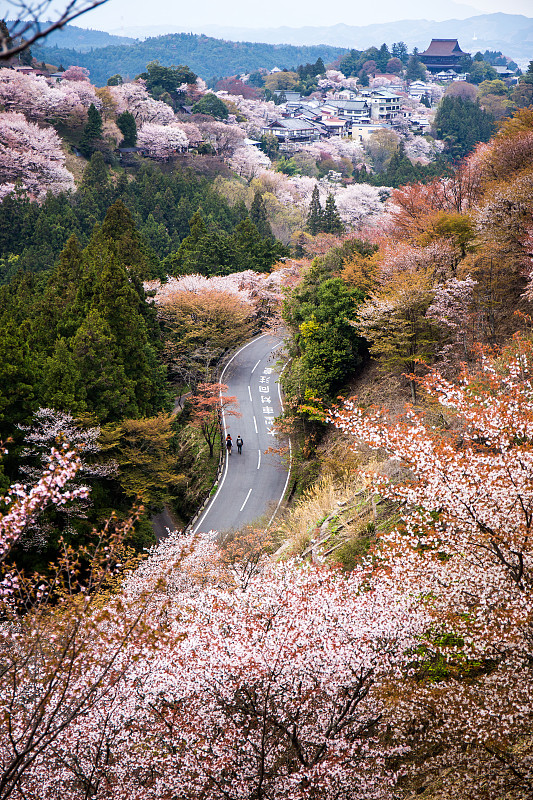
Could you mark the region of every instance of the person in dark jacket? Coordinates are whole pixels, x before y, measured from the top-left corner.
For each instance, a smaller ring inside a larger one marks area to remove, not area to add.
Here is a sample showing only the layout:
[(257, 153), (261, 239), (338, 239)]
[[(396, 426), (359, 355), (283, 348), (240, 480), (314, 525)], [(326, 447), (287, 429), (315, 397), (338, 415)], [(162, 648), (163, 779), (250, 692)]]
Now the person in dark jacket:
[(240, 435), (239, 435), (236, 440), (237, 447), (238, 449), (238, 453), (241, 454), (242, 452), (243, 442), (244, 444), (243, 440)]
[(228, 455), (231, 455), (232, 448), (232, 444), (233, 445), (231, 436), (228, 432), (226, 439), (226, 446), (228, 453)]

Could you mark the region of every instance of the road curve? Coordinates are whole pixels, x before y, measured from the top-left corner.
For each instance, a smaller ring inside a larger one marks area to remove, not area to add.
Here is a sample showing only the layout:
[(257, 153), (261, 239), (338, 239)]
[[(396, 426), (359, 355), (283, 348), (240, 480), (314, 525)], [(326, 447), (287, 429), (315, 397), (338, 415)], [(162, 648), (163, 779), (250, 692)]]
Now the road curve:
[(236, 530), (263, 517), (266, 523), (273, 518), (281, 503), (288, 483), (289, 471), (278, 454), (264, 454), (268, 448), (279, 446), (280, 442), (272, 427), (274, 419), (283, 410), (276, 363), (283, 339), (269, 334), (263, 334), (238, 350), (222, 372), (221, 381), (228, 385), (227, 395), (238, 397), (240, 417), (224, 416), (224, 437), (230, 432), (234, 444), (239, 434), (244, 441), (242, 455), (238, 454), (235, 445), (231, 456), (226, 458), (224, 469), (217, 491), (195, 525), (194, 532), (225, 531)]

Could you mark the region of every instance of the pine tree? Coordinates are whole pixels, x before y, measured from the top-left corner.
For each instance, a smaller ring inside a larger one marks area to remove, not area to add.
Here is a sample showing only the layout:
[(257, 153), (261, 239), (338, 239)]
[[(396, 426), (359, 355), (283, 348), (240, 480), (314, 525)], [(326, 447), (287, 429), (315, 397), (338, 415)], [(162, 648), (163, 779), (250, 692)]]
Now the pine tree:
[(135, 147), (137, 140), (137, 128), (134, 116), (127, 110), (118, 116), (116, 122), (123, 136), (121, 146), (126, 148)]
[(79, 146), (80, 151), (87, 159), (91, 156), (95, 149), (96, 142), (100, 139), (103, 129), (102, 117), (97, 109), (92, 102), (88, 110), (88, 121), (84, 128), (83, 134)]
[[(96, 308), (92, 308), (73, 338), (71, 345), (80, 379), (76, 389), (76, 403), (85, 405), (88, 410), (95, 414), (100, 422), (116, 421), (126, 416), (134, 417), (139, 416), (139, 408), (135, 398), (135, 384), (133, 379), (127, 376), (117, 345), (116, 338), (113, 334), (108, 323)], [(50, 370), (53, 375), (53, 365), (50, 363)]]
[(324, 63), (321, 57), (318, 57), (314, 67), (314, 75), (316, 76), (324, 74), (326, 70), (325, 67)]
[(337, 209), (334, 197), (330, 192), (327, 197), (322, 219), (322, 230), (327, 233), (336, 234), (341, 234), (344, 230), (344, 226)]
[(109, 172), (105, 163), (102, 153), (97, 151), (92, 154), (89, 162), (84, 169), (82, 181), (82, 188), (91, 191), (100, 192), (109, 187), (110, 181)]
[(75, 414), (82, 413), (87, 410), (86, 395), (86, 377), (84, 365), (80, 364), (69, 349), (67, 341), (62, 337), (56, 340), (53, 354), (47, 358), (44, 366), (41, 396), (43, 403), (46, 407), (64, 411), (69, 411)]
[(266, 206), (261, 192), (258, 189), (255, 193), (253, 201), (250, 210), (250, 218), (262, 238), (266, 238), (273, 239), (272, 231), (268, 220)]
[(148, 279), (156, 277), (164, 277), (157, 257), (137, 230), (132, 214), (121, 200), (118, 200), (109, 207), (102, 225), (102, 235), (106, 239), (111, 250), (122, 265), (133, 271), (143, 279)]
[(322, 225), (323, 211), (320, 202), (318, 186), (315, 184), (312, 195), (307, 220), (307, 228), (312, 235), (315, 235), (322, 230)]

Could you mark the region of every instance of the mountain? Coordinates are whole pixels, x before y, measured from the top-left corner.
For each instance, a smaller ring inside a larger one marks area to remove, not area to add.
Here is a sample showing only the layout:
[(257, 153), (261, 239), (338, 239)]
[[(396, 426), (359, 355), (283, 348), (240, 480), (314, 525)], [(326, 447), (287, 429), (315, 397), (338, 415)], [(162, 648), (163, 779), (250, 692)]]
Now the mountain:
[(254, 71), (260, 67), (273, 68), (290, 68), (302, 63), (314, 63), (320, 56), (326, 64), (333, 61), (345, 52), (345, 48), (327, 45), (309, 46), (276, 45), (261, 43), (225, 41), (202, 35), (180, 33), (148, 39), (128, 45), (113, 45), (84, 52), (52, 46), (46, 42), (43, 46), (33, 48), (35, 58), (51, 64), (62, 64), (66, 67), (74, 64), (86, 67), (90, 70), (91, 80), (98, 85), (105, 84), (109, 76), (118, 73), (129, 79), (144, 71), (147, 63), (157, 59), (162, 65), (185, 64), (204, 79)]
[[(116, 35), (103, 31), (83, 28), (72, 25), (65, 25), (62, 29), (58, 29), (46, 37), (46, 47), (54, 46), (84, 52), (89, 51), (94, 48), (99, 48), (111, 45), (128, 45), (134, 43), (135, 39), (124, 35)], [(16, 23), (8, 20), (8, 27), (14, 27)]]
[[(157, 59), (164, 65), (186, 64), (204, 79), (253, 71), (261, 67), (292, 67), (302, 63), (314, 63), (320, 55), (326, 64), (332, 62), (347, 49), (365, 49), (370, 46), (403, 41), (411, 48), (426, 49), (432, 38), (458, 38), (463, 51), (499, 50), (524, 66), (533, 58), (533, 19), (521, 15), (497, 14), (479, 14), (468, 19), (437, 22), (425, 20), (407, 20), (363, 26), (338, 25), (323, 27), (253, 29), (209, 27), (225, 38), (217, 38), (203, 34), (177, 33), (154, 37), (142, 41), (127, 39), (127, 45), (106, 34), (112, 40), (107, 46), (95, 48), (90, 52), (82, 52), (79, 47), (88, 43), (74, 26), (66, 26), (64, 33), (69, 36), (69, 29), (75, 28), (72, 37), (78, 44), (67, 49), (54, 44), (53, 34), (43, 46), (33, 49), (37, 58), (53, 64), (77, 64), (90, 68), (92, 81), (103, 85), (109, 76), (116, 73), (132, 78), (143, 71), (148, 62)], [(100, 33), (96, 31), (85, 31), (86, 35)]]
[[(130, 24), (113, 30), (107, 25), (103, 25), (109, 32), (142, 39), (177, 32), (201, 33), (219, 38), (271, 42), (263, 38), (262, 31), (267, 30), (273, 20), (282, 20), (284, 25), (296, 29), (307, 19), (313, 18), (315, 25), (329, 25), (341, 20), (348, 25), (366, 26), (375, 23), (395, 22), (402, 13), (402, 19), (423, 19), (429, 15), (431, 20), (465, 19), (484, 12), (470, 5), (452, 0), (432, 0), (430, 4), (425, 0), (409, 0), (409, 4), (399, 4), (397, 0), (380, 0), (379, 4), (354, 3), (341, 9), (320, 5), (313, 0), (304, 7), (274, 0), (267, 6), (254, 9), (255, 29), (242, 27), (242, 21), (250, 18), (246, 11), (246, 0), (235, 0), (224, 8), (224, 14), (213, 15), (205, 13), (200, 5), (198, 10), (190, 5), (174, 18), (179, 21), (165, 24), (133, 24), (134, 14), (129, 15)], [(311, 42), (299, 42), (303, 44), (322, 44), (323, 40)], [(271, 43), (297, 43), (277, 39)]]
[(204, 33), (223, 39), (258, 41), (275, 44), (284, 43), (295, 45), (327, 44), (349, 48), (365, 49), (373, 45), (378, 46), (385, 42), (405, 41), (408, 46), (425, 49), (433, 38), (458, 38), (463, 50), (472, 51), (491, 49), (501, 50), (511, 57), (529, 61), (533, 56), (533, 19), (520, 15), (497, 13), (477, 15), (466, 19), (450, 19), (442, 21), (433, 21), (425, 19), (408, 20), (359, 26), (340, 24), (323, 27), (302, 26), (297, 28), (283, 27), (255, 30), (251, 29), (204, 25)]
[[(207, 24), (191, 29), (196, 33), (202, 33), (212, 37), (236, 41), (261, 42), (273, 44), (290, 44), (296, 46), (326, 44), (339, 47), (362, 49), (385, 42), (405, 41), (408, 46), (425, 49), (433, 38), (458, 38), (462, 49), (468, 51), (501, 50), (510, 57), (525, 65), (533, 58), (533, 19), (522, 15), (496, 13), (473, 15), (466, 19), (460, 18), (433, 21), (422, 18), (417, 20), (405, 19), (394, 22), (355, 26), (342, 23), (330, 26), (318, 26), (251, 28)], [(121, 29), (125, 33), (140, 38), (171, 32), (163, 26), (137, 27)], [(430, 13), (434, 16), (433, 6)]]

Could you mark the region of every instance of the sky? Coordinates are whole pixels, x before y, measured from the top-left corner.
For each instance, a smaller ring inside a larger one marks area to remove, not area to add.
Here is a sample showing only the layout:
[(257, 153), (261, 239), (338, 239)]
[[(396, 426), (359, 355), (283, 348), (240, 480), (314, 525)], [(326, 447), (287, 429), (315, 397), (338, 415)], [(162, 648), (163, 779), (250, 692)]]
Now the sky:
[(381, 0), (375, 3), (369, 3), (364, 0), (336, 0), (333, 6), (320, 0), (269, 0), (265, 3), (254, 3), (249, 0), (203, 0), (195, 3), (172, 0), (115, 0), (109, 0), (105, 4), (82, 17), (75, 24), (85, 27), (116, 32), (123, 28), (134, 26), (168, 25), (174, 31), (196, 31), (206, 24), (252, 28), (289, 26), (293, 27), (333, 25), (339, 23), (358, 25), (396, 21), (400, 19), (429, 19), (438, 21), (446, 19), (465, 18), (476, 14), (502, 12), (509, 14), (523, 14), (533, 18), (533, 0), (439, 0)]

